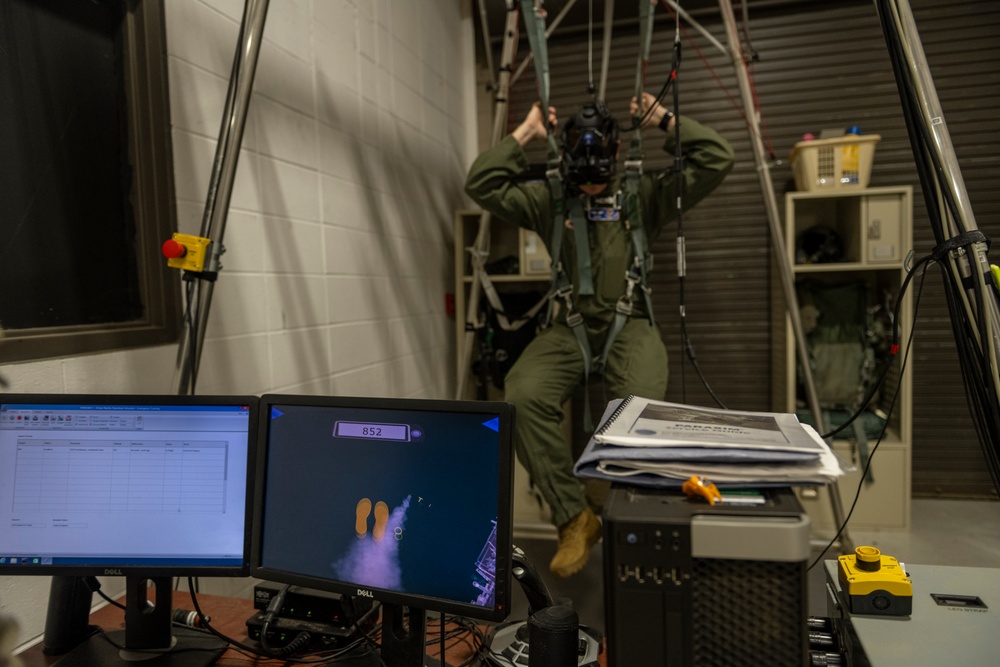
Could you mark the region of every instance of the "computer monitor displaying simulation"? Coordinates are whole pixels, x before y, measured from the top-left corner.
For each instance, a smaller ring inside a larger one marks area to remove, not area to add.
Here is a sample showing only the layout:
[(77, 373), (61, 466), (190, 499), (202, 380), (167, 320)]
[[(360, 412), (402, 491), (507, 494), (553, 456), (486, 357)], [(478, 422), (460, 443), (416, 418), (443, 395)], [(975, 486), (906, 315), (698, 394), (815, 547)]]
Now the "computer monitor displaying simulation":
[[(165, 651), (156, 664), (208, 664), (223, 648), (217, 640), (179, 634), (171, 628), (171, 578), (191, 576), (248, 576), (249, 565), (251, 497), (257, 438), (257, 397), (243, 396), (0, 395), (0, 575), (127, 576), (126, 629), (120, 641), (135, 657)], [(128, 656), (104, 639), (96, 637), (64, 657), (65, 664), (112, 664)], [(148, 582), (155, 584), (155, 602), (149, 598)]]
[[(376, 599), (384, 604), (381, 657), (386, 665), (423, 665), (423, 619), (427, 609), (485, 620), (505, 619), (511, 591), (511, 535), (513, 407), (505, 403), (489, 402), (266, 395), (261, 398), (261, 446), (259, 452), (251, 575), (262, 579)], [(394, 624), (404, 608), (409, 610), (410, 635), (397, 646)]]

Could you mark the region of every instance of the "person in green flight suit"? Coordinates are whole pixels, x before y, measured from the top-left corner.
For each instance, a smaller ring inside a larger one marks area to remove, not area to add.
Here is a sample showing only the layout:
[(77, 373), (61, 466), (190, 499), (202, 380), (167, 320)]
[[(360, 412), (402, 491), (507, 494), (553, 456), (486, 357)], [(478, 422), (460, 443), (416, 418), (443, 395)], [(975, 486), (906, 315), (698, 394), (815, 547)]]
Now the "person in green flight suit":
[[(557, 207), (547, 183), (526, 181), (523, 177), (529, 166), (524, 147), (531, 142), (548, 140), (547, 122), (537, 102), (514, 132), (477, 157), (467, 176), (466, 192), (475, 202), (501, 220), (539, 233), (554, 261), (561, 259), (573, 288), (549, 325), (527, 346), (504, 379), (505, 399), (515, 405), (515, 441), (517, 455), (550, 507), (560, 540), (549, 569), (559, 578), (581, 571), (601, 533), (600, 520), (589, 506), (582, 485), (574, 475), (571, 447), (562, 432), (563, 406), (592, 367), (591, 351), (602, 351), (599, 362), (609, 395), (620, 398), (633, 394), (662, 401), (665, 395), (668, 375), (667, 352), (651, 316), (646, 285), (631, 283), (625, 277), (636, 262), (635, 239), (630, 226), (640, 223), (650, 244), (677, 214), (675, 170), (647, 171), (639, 177), (640, 220), (629, 220), (629, 207), (622, 207), (625, 178), (615, 173), (619, 144), (617, 123), (599, 100), (587, 103), (562, 131), (562, 159), (566, 165), (565, 202)], [(732, 147), (717, 132), (685, 116), (676, 117), (647, 93), (643, 93), (643, 128), (656, 125), (666, 132), (663, 150), (674, 156), (678, 123), (682, 148), (683, 206), (685, 210), (699, 202), (722, 182), (734, 163)], [(628, 316), (620, 327), (612, 326), (626, 292), (629, 305)], [(557, 125), (556, 109), (550, 106), (547, 120), (554, 132)], [(553, 226), (561, 223), (559, 246), (553, 249)], [(637, 114), (638, 102), (633, 96), (629, 107), (633, 116)]]

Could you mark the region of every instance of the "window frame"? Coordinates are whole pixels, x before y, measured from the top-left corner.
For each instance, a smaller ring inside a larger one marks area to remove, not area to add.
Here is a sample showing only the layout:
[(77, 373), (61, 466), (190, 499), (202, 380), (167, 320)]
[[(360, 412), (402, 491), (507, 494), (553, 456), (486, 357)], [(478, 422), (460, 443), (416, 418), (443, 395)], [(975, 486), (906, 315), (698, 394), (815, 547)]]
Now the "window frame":
[(181, 313), (180, 286), (174, 271), (168, 267), (159, 247), (177, 228), (174, 184), (164, 7), (163, 0), (114, 0), (121, 5), (122, 19), (117, 38), (121, 42), (123, 73), (128, 119), (128, 153), (133, 171), (131, 196), (136, 226), (136, 255), (139, 285), (144, 315), (132, 321), (67, 326), (16, 329), (0, 331), (0, 363), (35, 360), (174, 343), (179, 339)]

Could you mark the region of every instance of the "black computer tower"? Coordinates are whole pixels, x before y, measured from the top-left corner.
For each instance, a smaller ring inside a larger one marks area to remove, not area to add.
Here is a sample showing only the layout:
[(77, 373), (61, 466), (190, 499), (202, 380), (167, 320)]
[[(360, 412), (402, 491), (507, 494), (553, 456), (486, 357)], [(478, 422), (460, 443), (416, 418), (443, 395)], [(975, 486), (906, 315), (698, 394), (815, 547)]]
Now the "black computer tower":
[(614, 485), (604, 508), (604, 582), (608, 667), (746, 667), (752, 665), (800, 667), (808, 664), (807, 593), (810, 523), (793, 492), (786, 488), (762, 490), (744, 495), (745, 504), (710, 505), (703, 499), (688, 498), (678, 491), (645, 489)]

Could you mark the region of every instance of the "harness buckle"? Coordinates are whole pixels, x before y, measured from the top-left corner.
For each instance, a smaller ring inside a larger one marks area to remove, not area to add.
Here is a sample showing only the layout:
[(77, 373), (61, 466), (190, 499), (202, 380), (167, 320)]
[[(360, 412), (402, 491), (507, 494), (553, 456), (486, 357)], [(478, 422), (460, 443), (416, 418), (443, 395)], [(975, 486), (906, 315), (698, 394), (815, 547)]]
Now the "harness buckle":
[(631, 299), (635, 285), (640, 284), (641, 280), (637, 274), (631, 271), (627, 271), (625, 275), (626, 285), (626, 289), (623, 298), (627, 298)]
[(617, 301), (615, 309), (617, 313), (627, 316), (631, 316), (633, 309), (633, 305), (630, 299), (624, 296)]
[(566, 324), (571, 327), (575, 327), (580, 325), (584, 322), (583, 317), (579, 312), (568, 312), (566, 316)]
[(631, 160), (627, 159), (624, 161), (624, 165), (626, 172), (633, 171), (640, 175), (643, 173), (642, 163), (642, 159), (635, 159)]

